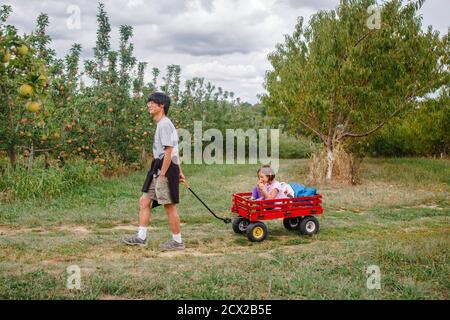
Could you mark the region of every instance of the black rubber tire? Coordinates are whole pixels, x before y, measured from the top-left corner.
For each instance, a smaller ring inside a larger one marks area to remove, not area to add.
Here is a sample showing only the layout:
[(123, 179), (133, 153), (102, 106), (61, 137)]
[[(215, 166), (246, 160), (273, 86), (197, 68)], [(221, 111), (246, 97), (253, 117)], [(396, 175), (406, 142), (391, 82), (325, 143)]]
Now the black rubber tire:
[(232, 224), (233, 231), (238, 234), (245, 234), (249, 223), (250, 222), (246, 219), (241, 217), (237, 217), (233, 219)]
[(265, 240), (267, 236), (268, 232), (266, 225), (262, 222), (253, 222), (248, 225), (246, 233), (249, 240), (253, 242), (261, 242)]
[(319, 222), (316, 217), (312, 216), (305, 216), (300, 223), (299, 232), (303, 235), (309, 235), (311, 236), (318, 233), (320, 229), (320, 225)]
[(298, 230), (300, 226), (300, 223), (302, 219), (301, 217), (295, 217), (293, 218), (285, 218), (283, 219), (283, 223), (284, 227), (288, 230)]

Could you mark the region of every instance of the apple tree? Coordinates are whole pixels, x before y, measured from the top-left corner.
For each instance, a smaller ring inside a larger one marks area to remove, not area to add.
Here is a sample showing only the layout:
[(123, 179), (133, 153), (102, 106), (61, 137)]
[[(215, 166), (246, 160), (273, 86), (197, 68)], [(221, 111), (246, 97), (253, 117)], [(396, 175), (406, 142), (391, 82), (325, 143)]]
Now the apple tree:
[(46, 109), (46, 91), (48, 79), (45, 61), (39, 57), (36, 51), (31, 45), (30, 36), (19, 36), (16, 27), (5, 24), (11, 12), (11, 7), (3, 4), (0, 8), (0, 130), (0, 149), (7, 151), (11, 166), (15, 169), (17, 160), (17, 152), (22, 152), (29, 157), (28, 167), (31, 168), (35, 153), (45, 151), (45, 145), (48, 138), (47, 124), (50, 113)]

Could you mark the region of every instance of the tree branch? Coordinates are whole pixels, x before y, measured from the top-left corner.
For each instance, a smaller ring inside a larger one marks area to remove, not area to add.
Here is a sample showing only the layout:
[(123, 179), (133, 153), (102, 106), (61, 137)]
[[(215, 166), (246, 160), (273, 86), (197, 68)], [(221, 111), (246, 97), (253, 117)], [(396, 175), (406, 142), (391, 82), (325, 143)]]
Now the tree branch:
[(372, 33), (372, 30), (371, 30), (364, 35), (364, 36), (357, 40), (357, 41), (354, 45), (353, 47), (355, 47), (361, 42), (368, 36)]
[(417, 94), (419, 91), (423, 91), (426, 89), (430, 89), (430, 87), (436, 80), (437, 79), (434, 78), (430, 79), (428, 83), (421, 88), (416, 87), (410, 94), (406, 96), (405, 101), (400, 107), (396, 110), (386, 119), (378, 125), (372, 129), (367, 132), (363, 133), (355, 133), (347, 132), (343, 134), (340, 136), (340, 140), (341, 140), (347, 137), (362, 137), (367, 136), (373, 133), (381, 128), (390, 120), (394, 117), (401, 111), (405, 109), (410, 101), (408, 100), (415, 98)]
[[(44, 152), (51, 151), (55, 150), (59, 148), (60, 147), (56, 146), (55, 147), (44, 149), (36, 149), (35, 148), (34, 153), (40, 152)], [(30, 147), (26, 146), (18, 146), (18, 148), (27, 149), (25, 150), (31, 151)]]
[[(325, 138), (325, 136), (317, 130), (312, 127), (311, 126), (307, 124), (303, 121), (299, 119), (297, 120), (304, 126), (314, 133), (319, 136), (324, 143), (326, 143)], [(283, 107), (288, 114), (291, 115), (291, 113), (289, 109), (283, 103)]]
[(379, 124), (372, 129), (364, 133), (357, 133), (347, 132), (341, 135), (339, 139), (340, 140), (342, 140), (347, 137), (362, 137), (367, 136), (373, 133), (381, 128), (401, 111), (405, 109), (409, 102), (409, 100), (413, 98), (416, 94), (418, 90), (417, 88), (407, 97), (406, 101), (387, 118)]
[(399, 111), (400, 111), (404, 108), (403, 107), (398, 109), (394, 112), (386, 119), (381, 123), (374, 128), (367, 132), (363, 133), (355, 133), (347, 132), (340, 136), (338, 140), (342, 140), (347, 137), (362, 137), (367, 136), (378, 130), (382, 127), (391, 119), (397, 115)]

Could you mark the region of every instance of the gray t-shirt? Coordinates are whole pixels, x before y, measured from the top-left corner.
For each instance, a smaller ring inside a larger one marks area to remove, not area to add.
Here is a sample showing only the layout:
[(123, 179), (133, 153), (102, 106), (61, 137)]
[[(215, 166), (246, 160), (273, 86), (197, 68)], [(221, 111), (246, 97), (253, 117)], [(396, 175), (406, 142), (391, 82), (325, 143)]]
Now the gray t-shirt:
[(178, 135), (176, 129), (170, 119), (165, 116), (157, 123), (157, 126), (154, 138), (153, 147), (153, 154), (154, 158), (162, 159), (164, 156), (164, 147), (169, 146), (173, 147), (172, 156), (173, 161), (178, 164)]

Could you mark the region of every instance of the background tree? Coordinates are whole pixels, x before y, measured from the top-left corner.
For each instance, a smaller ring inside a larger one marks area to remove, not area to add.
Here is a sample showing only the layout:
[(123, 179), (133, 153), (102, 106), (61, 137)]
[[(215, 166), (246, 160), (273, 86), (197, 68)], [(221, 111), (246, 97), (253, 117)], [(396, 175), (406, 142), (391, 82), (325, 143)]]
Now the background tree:
[[(10, 12), (11, 7), (1, 7), (1, 27), (0, 68), (2, 79), (0, 125), (0, 150), (8, 150), (11, 164), (15, 164), (17, 152), (26, 161), (25, 166), (32, 167), (34, 160), (43, 155), (46, 169), (56, 164), (61, 167), (74, 162), (99, 164), (109, 170), (120, 167), (138, 168), (145, 163), (146, 156), (151, 150), (154, 126), (147, 112), (146, 101), (149, 94), (161, 89), (168, 93), (172, 99), (171, 118), (177, 128), (185, 128), (193, 132), (194, 121), (202, 120), (204, 129), (217, 128), (225, 133), (226, 128), (257, 128), (262, 126), (262, 118), (259, 114), (259, 109), (246, 104), (240, 105), (239, 99), (234, 99), (234, 94), (210, 83), (199, 77), (187, 81), (182, 89), (181, 82), (181, 67), (175, 64), (167, 66), (167, 72), (159, 84), (160, 70), (154, 66), (151, 70), (152, 79), (146, 84), (145, 75), (148, 64), (137, 60), (134, 56), (133, 27), (125, 25), (119, 27), (120, 37), (117, 50), (111, 47), (111, 28), (105, 6), (100, 2), (97, 17), (97, 38), (93, 59), (81, 61), (82, 47), (75, 42), (63, 58), (57, 58), (55, 51), (51, 49), (52, 38), (45, 32), (50, 23), (47, 14), (40, 14), (37, 19), (36, 28), (30, 36), (18, 37), (13, 26), (3, 26)], [(34, 101), (38, 104), (26, 104)], [(25, 92), (31, 88), (31, 93)]]
[(364, 149), (364, 152), (372, 156), (398, 157), (401, 156), (428, 156), (443, 157), (450, 153), (450, 111), (449, 87), (441, 91), (438, 96), (423, 101), (415, 108), (406, 113), (398, 119), (395, 119), (380, 130), (379, 134), (371, 136), (366, 139), (362, 139), (360, 147)]
[(110, 36), (111, 28), (108, 15), (105, 10), (104, 4), (100, 2), (98, 6), (98, 10), (97, 19), (98, 25), (96, 45), (94, 49), (94, 55), (97, 63), (96, 67), (97, 71), (97, 79), (100, 85), (102, 84), (103, 74), (104, 73), (105, 61), (108, 57), (110, 52)]
[(318, 137), (326, 149), (327, 164), (325, 173), (327, 180), (332, 180), (336, 146), (349, 139), (368, 136), (376, 132), (395, 117), (417, 105), (418, 99), (434, 92), (450, 81), (445, 61), (445, 48), (448, 43), (448, 34), (441, 40), (438, 32), (430, 28), (424, 33), (421, 28), (421, 19), (417, 13), (424, 1), (410, 2), (405, 5), (399, 0), (391, 0), (379, 7), (381, 15), (381, 29), (370, 29), (365, 25), (369, 16), (367, 9), (377, 3), (373, 0), (342, 0), (337, 9), (330, 11), (321, 11), (312, 16), (308, 26), (304, 25), (303, 18), (299, 18), (293, 34), (286, 37), (284, 44), (278, 44), (275, 51), (268, 56), (273, 69), (266, 74), (265, 86), (268, 93), (262, 96), (262, 101), (267, 107), (270, 114), (284, 118), (288, 127), (294, 132), (301, 126), (309, 133)]
[(31, 169), (35, 152), (44, 152), (48, 138), (48, 131), (49, 113), (45, 105), (47, 81), (47, 72), (44, 61), (33, 47), (32, 37), (25, 35), (20, 37), (15, 26), (4, 25), (12, 10), (10, 6), (5, 5), (0, 7), (0, 137), (0, 149), (7, 151), (11, 166), (16, 167), (17, 152), (19, 147), (25, 152), (29, 159), (28, 166)]

